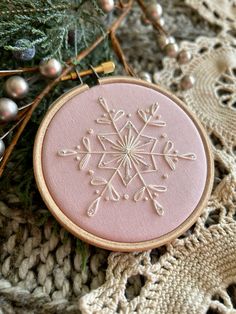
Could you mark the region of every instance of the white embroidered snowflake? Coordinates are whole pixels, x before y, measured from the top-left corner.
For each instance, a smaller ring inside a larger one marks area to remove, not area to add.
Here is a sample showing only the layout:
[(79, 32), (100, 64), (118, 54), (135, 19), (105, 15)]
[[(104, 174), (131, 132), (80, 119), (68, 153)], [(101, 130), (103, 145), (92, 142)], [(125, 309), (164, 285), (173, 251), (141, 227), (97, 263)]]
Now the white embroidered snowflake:
[[(151, 201), (158, 215), (163, 215), (164, 211), (163, 207), (157, 200), (159, 193), (167, 192), (167, 187), (163, 185), (158, 185), (146, 182), (145, 173), (157, 172), (156, 157), (164, 158), (171, 170), (175, 170), (176, 166), (176, 161), (180, 159), (195, 160), (197, 156), (193, 153), (186, 153), (182, 154), (175, 150), (173, 141), (167, 140), (162, 152), (155, 151), (158, 140), (156, 137), (145, 135), (145, 130), (147, 126), (162, 128), (166, 126), (166, 122), (161, 121), (157, 113), (159, 106), (157, 102), (145, 110), (141, 109), (137, 111), (138, 117), (142, 120), (143, 124), (141, 128), (137, 129), (130, 119), (130, 115), (126, 115), (126, 118), (120, 129), (117, 124), (118, 120), (124, 119), (125, 113), (123, 110), (111, 110), (103, 97), (99, 97), (98, 102), (105, 112), (102, 116), (96, 120), (97, 123), (109, 126), (110, 133), (101, 133), (96, 134), (101, 146), (101, 150), (96, 151), (91, 148), (91, 143), (89, 137), (82, 137), (83, 148), (82, 151), (79, 145), (76, 149), (64, 149), (59, 151), (58, 155), (62, 157), (76, 155), (76, 159), (79, 160), (79, 169), (83, 170), (88, 166), (90, 159), (93, 155), (100, 155), (98, 168), (113, 170), (112, 175), (108, 178), (93, 176), (90, 182), (94, 186), (101, 186), (101, 191), (97, 190), (98, 195), (89, 206), (87, 212), (88, 216), (93, 216), (97, 212), (100, 203), (103, 198), (113, 201), (119, 201), (121, 197), (120, 193), (114, 185), (114, 179), (119, 176), (125, 186), (129, 185), (135, 177), (138, 177), (141, 185), (132, 197), (135, 202), (145, 199)], [(126, 194), (122, 197), (128, 199), (130, 195)], [(88, 133), (92, 134), (94, 130), (90, 129)], [(90, 174), (94, 174), (94, 170), (90, 170)], [(166, 134), (162, 134), (164, 139)]]

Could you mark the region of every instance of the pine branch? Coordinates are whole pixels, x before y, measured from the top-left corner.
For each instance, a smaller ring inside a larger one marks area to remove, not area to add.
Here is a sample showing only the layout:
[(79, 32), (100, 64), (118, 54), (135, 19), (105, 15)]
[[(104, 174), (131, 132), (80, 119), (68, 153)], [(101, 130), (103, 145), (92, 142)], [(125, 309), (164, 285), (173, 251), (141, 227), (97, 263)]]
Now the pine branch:
[(77, 9), (78, 5), (73, 4), (67, 1), (58, 1), (58, 5), (54, 5), (49, 1), (36, 1), (26, 0), (20, 1), (15, 0), (11, 1), (5, 1), (5, 2), (1, 4), (0, 9), (1, 7), (0, 16), (19, 15), (31, 15), (37, 13), (53, 12), (58, 11), (64, 11), (70, 9)]
[[(39, 59), (46, 58), (55, 57), (61, 60), (71, 57), (74, 51), (80, 51), (83, 47), (87, 46), (101, 33), (101, 29), (104, 26), (100, 18), (104, 15), (102, 11), (99, 7), (96, 0), (91, 1), (85, 0), (70, 1), (60, 0), (54, 1), (54, 5), (51, 1), (23, 0), (15, 0), (11, 1), (4, 1), (0, 2), (0, 48), (12, 51), (23, 49), (14, 45), (16, 41), (23, 38), (30, 39), (32, 45), (36, 45)], [(77, 39), (75, 50), (68, 49), (68, 34), (75, 31), (84, 35)]]
[[(29, 121), (33, 113), (38, 106), (44, 98), (44, 97), (48, 95), (51, 91), (60, 81), (61, 77), (67, 75), (73, 68), (73, 59), (69, 59), (67, 63), (69, 66), (63, 70), (62, 74), (57, 78), (49, 83), (35, 99), (31, 107), (26, 111), (25, 117), (17, 131), (11, 143), (7, 149), (4, 156), (0, 166), (0, 178), (11, 154), (21, 135)], [(129, 0), (129, 1), (121, 15), (117, 19), (112, 25), (111, 27), (106, 30), (106, 35), (110, 35), (110, 34), (115, 32), (120, 25), (123, 20), (130, 11), (133, 4), (133, 0)], [(79, 53), (76, 58), (76, 61), (79, 62), (90, 54), (100, 43), (104, 41), (105, 37), (102, 35), (97, 38), (89, 47)]]

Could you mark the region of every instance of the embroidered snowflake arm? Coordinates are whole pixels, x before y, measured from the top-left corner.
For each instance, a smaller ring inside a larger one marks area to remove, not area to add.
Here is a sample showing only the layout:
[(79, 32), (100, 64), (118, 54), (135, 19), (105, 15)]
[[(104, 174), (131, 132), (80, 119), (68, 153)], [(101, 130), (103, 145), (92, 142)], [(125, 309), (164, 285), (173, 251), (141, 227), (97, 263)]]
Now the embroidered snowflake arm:
[(107, 115), (106, 117), (96, 119), (97, 123), (103, 123), (104, 119), (106, 124), (111, 124), (115, 130), (121, 141), (123, 142), (123, 139), (121, 135), (120, 131), (117, 126), (116, 123), (120, 118), (124, 116), (124, 111), (122, 110), (118, 110), (113, 116), (111, 112), (113, 110), (110, 110), (106, 101), (103, 97), (99, 97), (98, 100), (99, 103), (105, 111)]
[(159, 108), (159, 104), (156, 102), (145, 110), (141, 109), (138, 110), (138, 114), (141, 119), (144, 123), (143, 127), (141, 129), (138, 133), (136, 140), (137, 141), (148, 125), (159, 127), (163, 127), (166, 126), (166, 122), (165, 121), (161, 121), (159, 116), (155, 116)]
[(179, 154), (178, 151), (173, 152), (174, 146), (173, 142), (168, 140), (164, 148), (163, 152), (162, 156), (163, 155), (165, 160), (171, 169), (171, 170), (175, 170), (176, 168), (175, 161), (178, 161), (178, 159), (182, 159), (193, 160), (191, 161), (196, 160), (196, 155), (193, 153), (191, 153)]
[(103, 178), (94, 178), (91, 180), (91, 184), (95, 186), (104, 186), (103, 190), (101, 191), (99, 195), (90, 205), (87, 211), (87, 215), (90, 217), (94, 216), (96, 213), (99, 207), (99, 204), (102, 198), (105, 194), (108, 189), (109, 200), (110, 199), (114, 201), (118, 201), (120, 200), (120, 196), (118, 192), (117, 192), (112, 184), (113, 179), (114, 179), (123, 163), (124, 159), (122, 159), (119, 164), (117, 168), (113, 173), (109, 180), (107, 180)]
[[(79, 147), (78, 145), (76, 150), (68, 149), (63, 149), (58, 151), (58, 155), (62, 157), (77, 155), (77, 160), (80, 160), (79, 166), (80, 171), (81, 170), (85, 169), (88, 164), (91, 157), (91, 146), (89, 138), (85, 137), (83, 137), (82, 142), (84, 146), (85, 150), (84, 151), (80, 151), (80, 145)], [(79, 155), (82, 154), (83, 154), (81, 161)]]
[(149, 196), (158, 215), (162, 216), (164, 213), (164, 209), (162, 205), (156, 200), (155, 196), (157, 196), (157, 193), (162, 193), (167, 191), (167, 189), (165, 186), (157, 185), (149, 184), (151, 185), (146, 184), (146, 183), (143, 176), (139, 170), (139, 169), (133, 160), (132, 161), (132, 162), (142, 183), (143, 185), (134, 195), (134, 201), (136, 201), (136, 202), (141, 200), (144, 199), (145, 193), (146, 192), (147, 192)]

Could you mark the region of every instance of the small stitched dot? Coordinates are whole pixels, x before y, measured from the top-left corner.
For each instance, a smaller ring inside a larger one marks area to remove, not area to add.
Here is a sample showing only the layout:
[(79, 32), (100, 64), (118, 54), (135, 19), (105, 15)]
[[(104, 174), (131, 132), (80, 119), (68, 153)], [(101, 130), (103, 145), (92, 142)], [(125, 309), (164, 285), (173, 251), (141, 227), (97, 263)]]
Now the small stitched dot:
[(89, 134), (93, 134), (94, 132), (94, 130), (92, 129), (90, 129), (86, 132)]
[(106, 199), (104, 200), (109, 201), (109, 197), (108, 196), (104, 198)]
[(78, 161), (81, 159), (80, 156), (76, 156), (75, 160), (76, 159)]
[(89, 175), (93, 175), (94, 173), (94, 171), (93, 170), (89, 170), (88, 173)]
[(123, 198), (126, 200), (130, 199), (129, 198), (129, 195), (128, 194), (124, 194)]
[(162, 177), (164, 179), (168, 179), (168, 174), (163, 174)]
[(147, 201), (150, 199), (147, 197), (145, 197), (144, 200)]
[(101, 192), (98, 190), (96, 190), (95, 193), (98, 194)]

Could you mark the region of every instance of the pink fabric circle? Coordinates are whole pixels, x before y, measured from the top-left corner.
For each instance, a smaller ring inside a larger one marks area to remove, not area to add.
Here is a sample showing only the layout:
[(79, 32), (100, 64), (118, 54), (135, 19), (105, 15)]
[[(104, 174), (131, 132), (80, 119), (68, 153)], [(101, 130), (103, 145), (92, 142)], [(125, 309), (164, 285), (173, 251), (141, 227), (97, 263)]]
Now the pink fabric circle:
[[(205, 188), (207, 173), (207, 161), (203, 143), (200, 135), (195, 125), (191, 119), (178, 105), (165, 95), (150, 88), (139, 85), (127, 83), (110, 83), (103, 85), (98, 85), (74, 97), (64, 104), (55, 114), (49, 125), (44, 138), (42, 153), (42, 165), (44, 178), (51, 195), (57, 205), (68, 218), (80, 227), (92, 234), (108, 240), (123, 242), (139, 242), (155, 239), (172, 231), (182, 224), (191, 214), (198, 204)], [(96, 213), (90, 217), (86, 212), (96, 207)]]

